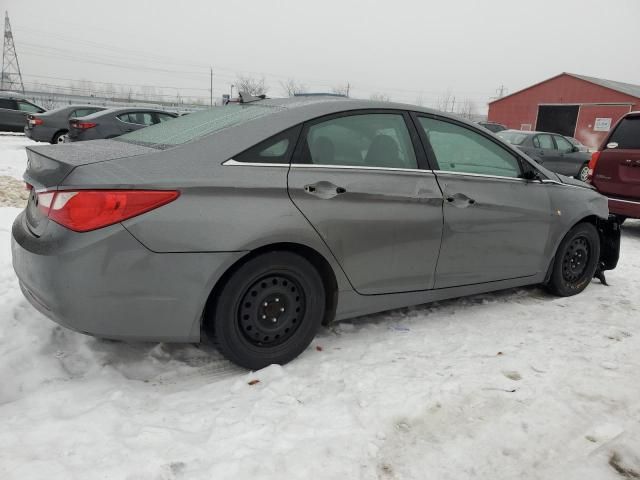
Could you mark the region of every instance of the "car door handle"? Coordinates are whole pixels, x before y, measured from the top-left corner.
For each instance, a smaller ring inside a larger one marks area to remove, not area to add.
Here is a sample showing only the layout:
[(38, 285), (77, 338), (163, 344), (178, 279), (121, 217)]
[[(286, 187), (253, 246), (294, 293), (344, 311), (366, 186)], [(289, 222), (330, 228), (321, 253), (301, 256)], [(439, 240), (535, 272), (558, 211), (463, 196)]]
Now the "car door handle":
[(303, 188), (305, 192), (316, 196), (321, 198), (326, 199), (332, 198), (338, 195), (346, 193), (346, 189), (344, 187), (338, 186), (330, 182), (325, 181), (321, 181), (314, 184), (309, 184), (304, 186)]
[(474, 199), (470, 198), (463, 194), (458, 193), (456, 194), (446, 196), (446, 201), (450, 204), (456, 207), (461, 208), (465, 208), (476, 204), (476, 201)]

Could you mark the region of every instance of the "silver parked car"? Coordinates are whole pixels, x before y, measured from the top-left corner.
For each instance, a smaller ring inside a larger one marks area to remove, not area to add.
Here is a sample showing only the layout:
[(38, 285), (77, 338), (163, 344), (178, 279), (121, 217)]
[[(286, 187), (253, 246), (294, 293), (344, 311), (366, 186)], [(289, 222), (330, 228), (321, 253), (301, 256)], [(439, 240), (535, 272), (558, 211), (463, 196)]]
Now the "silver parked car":
[(106, 109), (81, 117), (71, 117), (68, 122), (69, 128), (66, 141), (73, 142), (100, 139), (109, 139), (153, 125), (171, 120), (177, 117), (176, 113), (155, 109), (139, 107), (119, 107)]
[(63, 143), (66, 135), (69, 129), (69, 118), (83, 117), (103, 110), (107, 107), (103, 107), (92, 105), (69, 105), (42, 113), (34, 113), (27, 115), (27, 121), (24, 130), (25, 135), (33, 140), (41, 142), (48, 142), (54, 144)]
[(25, 296), (40, 311), (62, 325), (84, 333), (107, 338), (197, 343), (205, 331), (231, 361), (251, 369), (292, 360), (309, 345), (321, 324), (373, 312), (524, 285), (543, 284), (558, 296), (580, 293), (596, 275), (616, 266), (619, 247), (619, 226), (608, 218), (607, 199), (584, 183), (551, 172), (479, 126), (416, 106), (325, 97), (256, 101), (199, 112), (113, 139), (57, 146), (28, 146), (29, 165), (24, 178), (32, 188), (29, 204), (13, 223), (12, 261)]

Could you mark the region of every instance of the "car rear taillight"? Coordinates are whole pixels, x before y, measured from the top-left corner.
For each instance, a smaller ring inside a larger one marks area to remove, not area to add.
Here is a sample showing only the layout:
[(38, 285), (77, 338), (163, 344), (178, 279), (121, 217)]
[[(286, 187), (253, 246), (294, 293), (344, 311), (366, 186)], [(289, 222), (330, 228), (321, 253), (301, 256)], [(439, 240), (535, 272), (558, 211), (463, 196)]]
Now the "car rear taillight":
[(588, 164), (588, 174), (587, 181), (589, 184), (592, 180), (597, 163), (601, 154), (601, 151), (595, 151), (597, 152), (593, 152), (590, 160)]
[(28, 121), (31, 126), (36, 126), (45, 124), (44, 123), (44, 121), (40, 118), (32, 116), (29, 116)]
[(71, 121), (71, 126), (78, 129), (88, 129), (93, 128), (97, 126), (97, 123), (89, 122)]
[(176, 191), (139, 190), (82, 190), (78, 191), (67, 191), (43, 192), (38, 194), (38, 207), (41, 212), (55, 222), (76, 232), (85, 232), (105, 227), (139, 215), (164, 205), (176, 199), (180, 193)]

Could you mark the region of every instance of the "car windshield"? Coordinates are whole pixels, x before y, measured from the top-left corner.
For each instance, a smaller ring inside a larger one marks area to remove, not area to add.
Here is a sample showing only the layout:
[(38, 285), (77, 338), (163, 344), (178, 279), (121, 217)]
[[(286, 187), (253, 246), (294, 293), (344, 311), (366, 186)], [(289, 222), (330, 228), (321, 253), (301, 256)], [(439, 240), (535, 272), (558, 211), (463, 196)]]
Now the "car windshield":
[(497, 136), (510, 143), (514, 145), (521, 145), (526, 139), (528, 135), (523, 133), (512, 131), (502, 131), (497, 133)]
[(246, 105), (229, 105), (221, 107), (216, 107), (182, 116), (173, 120), (167, 121), (120, 136), (116, 140), (160, 148), (167, 148), (185, 143), (211, 134), (232, 126), (236, 126), (254, 119), (279, 111), (281, 107), (270, 105), (263, 105), (250, 104)]

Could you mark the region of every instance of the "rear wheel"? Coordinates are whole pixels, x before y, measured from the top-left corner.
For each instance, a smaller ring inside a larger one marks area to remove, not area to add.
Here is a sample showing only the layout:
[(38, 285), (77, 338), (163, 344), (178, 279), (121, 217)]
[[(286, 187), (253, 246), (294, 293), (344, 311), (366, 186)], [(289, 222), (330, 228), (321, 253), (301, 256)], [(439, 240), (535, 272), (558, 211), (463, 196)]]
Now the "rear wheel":
[(592, 224), (586, 223), (580, 223), (572, 228), (562, 241), (556, 253), (552, 273), (547, 287), (553, 293), (560, 296), (570, 296), (582, 292), (590, 282), (595, 274), (600, 255), (600, 240), (598, 232)]
[(57, 144), (64, 143), (64, 137), (67, 135), (68, 131), (63, 130), (58, 132), (53, 136), (53, 137), (51, 141), (52, 144)]
[(311, 343), (324, 317), (325, 303), (325, 292), (322, 280), (316, 269), (304, 257), (288, 252), (272, 252), (261, 255), (250, 260), (233, 273), (218, 295), (212, 318), (207, 318), (206, 328), (223, 355), (240, 366), (255, 370), (273, 364), (284, 364), (298, 356)]
[(587, 181), (588, 177), (589, 170), (588, 163), (585, 163), (581, 168), (578, 173), (576, 177), (577, 178), (582, 181), (585, 182)]

